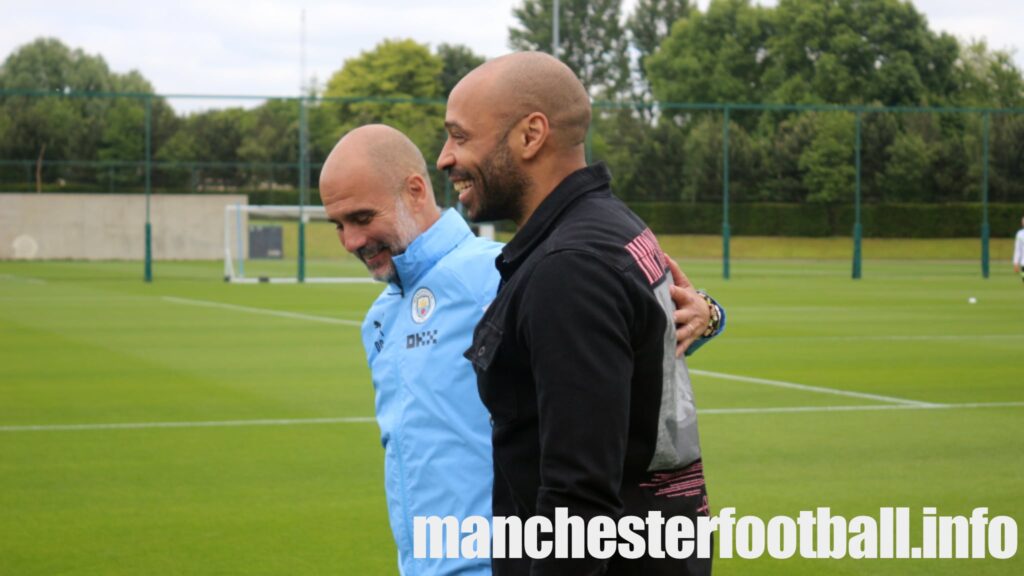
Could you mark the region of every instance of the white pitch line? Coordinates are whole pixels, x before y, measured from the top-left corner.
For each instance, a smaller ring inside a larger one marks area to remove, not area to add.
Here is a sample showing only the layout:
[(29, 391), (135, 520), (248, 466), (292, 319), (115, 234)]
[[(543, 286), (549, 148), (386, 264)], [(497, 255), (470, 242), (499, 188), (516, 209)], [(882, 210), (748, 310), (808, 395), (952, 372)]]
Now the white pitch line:
[[(930, 406), (932, 403), (918, 401), (894, 397), (812, 386), (788, 382), (756, 378), (699, 370), (689, 370), (694, 374), (730, 380), (794, 389), (811, 392), (822, 393), (867, 399), (896, 404), (918, 406)], [(360, 327), (361, 322), (291, 312), (249, 307), (223, 303), (166, 296), (164, 300), (181, 304), (209, 307), (295, 319)]]
[(689, 373), (715, 378), (799, 390), (804, 391), (875, 400), (888, 403), (912, 406), (933, 406), (937, 404), (895, 397), (807, 385), (783, 381), (763, 379), (701, 370), (691, 369)]
[(28, 277), (19, 276), (10, 274), (0, 274), (0, 280), (10, 280), (19, 281), (31, 284), (47, 284), (47, 281), (40, 279)]
[[(107, 430), (158, 429), (221, 427), (268, 426), (280, 426), (324, 424), (373, 423), (377, 421), (372, 417), (338, 417), (332, 418), (280, 419), (265, 419), (221, 421), (162, 422), (112, 423), (56, 425), (22, 425), (0, 426), (0, 432), (78, 431)], [(764, 414), (781, 413), (800, 413), (911, 410), (949, 410), (991, 408), (1024, 407), (1024, 401), (1017, 402), (903, 405), (809, 406), (750, 408), (736, 408), (702, 409), (698, 410), (699, 415)]]
[(275, 419), (234, 420), (220, 421), (164, 422), (109, 423), (87, 424), (0, 426), (0, 432), (53, 431), (117, 430), (122, 429), (182, 428), (221, 427), (305, 425), (314, 424), (363, 423), (376, 422), (373, 417), (336, 417), (334, 418)]
[(984, 408), (1019, 407), (1024, 407), (1024, 402), (1005, 402), (1001, 403), (972, 403), (950, 404), (925, 404), (917, 405), (895, 404), (871, 405), (819, 406), (743, 408), (699, 409), (698, 415), (713, 414), (755, 414), (788, 413), (839, 412), (868, 411), (917, 410), (946, 410)]
[(361, 327), (362, 323), (358, 321), (333, 318), (324, 316), (320, 316), (284, 311), (250, 307), (216, 302), (165, 296), (161, 298), (166, 301), (179, 304), (215, 308), (257, 314), (293, 319), (357, 327)]

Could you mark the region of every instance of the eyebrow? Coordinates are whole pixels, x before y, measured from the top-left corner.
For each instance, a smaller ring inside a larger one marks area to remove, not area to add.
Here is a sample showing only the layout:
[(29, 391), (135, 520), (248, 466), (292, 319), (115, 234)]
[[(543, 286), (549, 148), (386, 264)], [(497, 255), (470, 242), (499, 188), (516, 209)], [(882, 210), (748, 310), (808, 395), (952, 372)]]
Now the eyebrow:
[(377, 210), (368, 208), (364, 208), (343, 215), (341, 220), (354, 220), (362, 217), (371, 216), (375, 216), (378, 212)]
[(444, 124), (446, 130), (458, 130), (462, 132), (467, 132), (458, 122), (452, 121), (446, 121)]

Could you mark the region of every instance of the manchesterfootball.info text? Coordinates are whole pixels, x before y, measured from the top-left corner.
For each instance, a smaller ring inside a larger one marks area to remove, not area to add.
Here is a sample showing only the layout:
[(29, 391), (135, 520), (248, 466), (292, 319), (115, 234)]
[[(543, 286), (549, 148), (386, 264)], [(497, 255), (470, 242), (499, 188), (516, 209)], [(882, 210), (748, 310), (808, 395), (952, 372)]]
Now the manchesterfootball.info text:
[[(766, 521), (756, 516), (737, 516), (735, 508), (723, 508), (717, 515), (692, 518), (680, 516), (663, 517), (659, 511), (650, 511), (645, 517), (635, 516), (583, 518), (569, 515), (566, 508), (557, 508), (553, 517), (458, 517), (418, 516), (414, 518), (414, 557), (419, 558), (609, 558), (615, 555), (626, 558), (667, 558), (710, 557), (755, 559), (766, 555), (778, 559), (798, 557), (825, 559), (932, 559), (939, 558), (980, 559), (984, 558), (1007, 559), (1016, 555), (1018, 542), (1017, 522), (1009, 516), (990, 515), (987, 507), (974, 508), (969, 515), (939, 515), (935, 507), (925, 507), (916, 512), (907, 507), (880, 507), (877, 516), (862, 515), (849, 518), (832, 514), (829, 507), (820, 507), (813, 511), (803, 510), (796, 516), (775, 516)], [(912, 521), (920, 528), (920, 539), (912, 545)]]

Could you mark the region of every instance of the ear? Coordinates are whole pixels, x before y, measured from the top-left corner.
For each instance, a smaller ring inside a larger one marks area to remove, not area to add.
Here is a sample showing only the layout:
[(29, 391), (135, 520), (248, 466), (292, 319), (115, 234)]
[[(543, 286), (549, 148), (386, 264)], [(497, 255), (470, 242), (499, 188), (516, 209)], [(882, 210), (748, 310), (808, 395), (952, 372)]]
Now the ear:
[(521, 155), (524, 160), (529, 160), (534, 158), (540, 152), (550, 135), (550, 128), (548, 120), (544, 114), (539, 112), (535, 112), (530, 114), (521, 120), (522, 130), (520, 134), (521, 142), (522, 146)]
[(412, 205), (418, 209), (427, 203), (432, 201), (428, 192), (429, 188), (428, 184), (420, 174), (416, 173), (412, 173), (405, 179), (405, 192), (409, 194)]

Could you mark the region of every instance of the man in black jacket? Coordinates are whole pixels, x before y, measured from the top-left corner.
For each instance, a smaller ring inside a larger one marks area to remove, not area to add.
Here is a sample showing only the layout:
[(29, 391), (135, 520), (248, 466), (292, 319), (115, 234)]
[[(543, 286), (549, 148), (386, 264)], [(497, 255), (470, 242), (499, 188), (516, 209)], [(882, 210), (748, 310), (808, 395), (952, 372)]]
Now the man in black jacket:
[[(610, 175), (603, 165), (586, 166), (584, 142), (590, 119), (589, 95), (571, 70), (553, 57), (540, 53), (517, 53), (489, 61), (466, 76), (450, 94), (446, 115), (447, 140), (437, 167), (447, 171), (471, 220), (512, 219), (519, 231), (495, 262), (502, 278), (498, 295), (478, 324), (467, 356), (477, 371), (479, 392), (493, 420), (494, 516), (554, 516), (558, 507), (585, 520), (596, 517), (646, 516), (649, 511), (694, 519), (708, 514), (693, 395), (684, 359), (677, 357), (669, 274), (657, 241), (646, 225), (610, 192)], [(611, 574), (661, 575), (710, 574), (710, 559), (672, 559), (651, 550), (642, 559), (610, 558), (493, 560), (494, 574)]]

